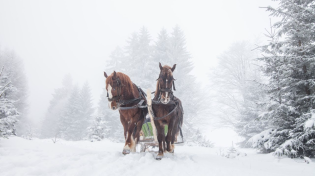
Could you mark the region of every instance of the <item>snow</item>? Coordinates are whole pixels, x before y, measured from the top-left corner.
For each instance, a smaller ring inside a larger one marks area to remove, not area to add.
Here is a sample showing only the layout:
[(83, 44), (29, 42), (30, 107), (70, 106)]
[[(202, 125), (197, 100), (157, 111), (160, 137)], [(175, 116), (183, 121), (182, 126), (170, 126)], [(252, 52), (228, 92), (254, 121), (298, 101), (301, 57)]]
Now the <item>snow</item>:
[(306, 121), (305, 120), (304, 127), (306, 129), (311, 128), (315, 128), (315, 114), (313, 111), (312, 116), (312, 117)]
[(305, 162), (308, 164), (312, 162), (310, 158), (306, 157), (304, 157)]
[(257, 154), (253, 149), (240, 150), (247, 155), (238, 156), (232, 159), (220, 156), (220, 153), (227, 149), (221, 148), (210, 148), (182, 146), (176, 146), (174, 155), (168, 154), (160, 161), (155, 160), (153, 154), (149, 153), (133, 153), (125, 156), (121, 154), (123, 143), (116, 143), (106, 140), (97, 142), (81, 141), (74, 142), (61, 140), (56, 143), (49, 139), (43, 140), (38, 139), (28, 140), (17, 137), (10, 137), (10, 139), (0, 139), (0, 170), (1, 176), (20, 175), (118, 175), (143, 175), (147, 176), (162, 175), (207, 175), (228, 176), (232, 175), (251, 176), (264, 176), (266, 175), (271, 176), (310, 175), (314, 174), (314, 161), (307, 165), (303, 159), (294, 159), (273, 157), (272, 154)]
[(265, 148), (270, 148), (270, 147), (269, 143), (265, 143), (265, 141), (266, 141), (277, 131), (273, 129), (268, 129), (264, 131), (263, 131), (260, 133), (256, 135), (255, 135), (248, 140), (247, 143), (248, 144), (252, 144), (250, 145), (254, 148), (256, 148), (260, 145), (264, 144)]

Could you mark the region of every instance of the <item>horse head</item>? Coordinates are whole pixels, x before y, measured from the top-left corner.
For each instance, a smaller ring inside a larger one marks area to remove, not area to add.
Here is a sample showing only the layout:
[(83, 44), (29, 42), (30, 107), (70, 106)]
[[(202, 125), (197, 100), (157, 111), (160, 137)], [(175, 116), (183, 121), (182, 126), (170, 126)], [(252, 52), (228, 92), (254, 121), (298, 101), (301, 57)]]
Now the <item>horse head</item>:
[(114, 110), (118, 109), (120, 105), (120, 101), (126, 98), (128, 98), (133, 91), (133, 88), (132, 83), (129, 77), (123, 73), (117, 72), (114, 71), (111, 75), (108, 76), (105, 71), (104, 74), (106, 81), (105, 80), (106, 85), (107, 95), (109, 103), (108, 104), (110, 109)]
[(168, 104), (171, 99), (173, 95), (172, 86), (175, 91), (174, 81), (176, 80), (173, 77), (173, 73), (176, 67), (176, 64), (174, 64), (172, 68), (170, 66), (166, 65), (162, 67), (161, 63), (159, 63), (160, 71), (159, 77), (157, 80), (157, 90), (156, 92), (160, 94), (160, 101), (164, 104)]

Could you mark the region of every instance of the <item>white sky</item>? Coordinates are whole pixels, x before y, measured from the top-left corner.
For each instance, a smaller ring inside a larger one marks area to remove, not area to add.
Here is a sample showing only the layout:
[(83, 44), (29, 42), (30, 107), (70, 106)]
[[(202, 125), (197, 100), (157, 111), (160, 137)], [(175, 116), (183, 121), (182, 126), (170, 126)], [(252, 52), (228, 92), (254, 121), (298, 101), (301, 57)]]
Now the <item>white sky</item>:
[[(193, 58), (195, 65), (194, 75), (205, 75), (216, 62), (216, 57), (226, 49), (235, 41), (260, 39), (265, 40), (263, 36), (264, 29), (269, 27), (269, 13), (258, 7), (264, 7), (275, 3), (268, 0), (244, 0), (202, 1), (164, 0), (152, 1), (148, 0), (102, 1), (89, 0), (85, 1), (75, 0), (71, 1), (17, 0), (0, 0), (0, 45), (4, 48), (13, 49), (24, 61), (29, 87), (30, 117), (36, 121), (43, 118), (47, 109), (54, 89), (60, 87), (65, 74), (70, 73), (76, 82), (81, 84), (86, 81), (90, 83), (95, 103), (98, 102), (104, 83), (103, 71), (105, 67), (104, 63), (116, 46), (124, 46), (126, 41), (132, 32), (138, 31), (143, 26), (147, 27), (154, 40), (157, 33), (164, 27), (170, 32), (175, 25), (179, 25), (186, 35), (187, 47)], [(200, 81), (206, 76), (198, 76)]]

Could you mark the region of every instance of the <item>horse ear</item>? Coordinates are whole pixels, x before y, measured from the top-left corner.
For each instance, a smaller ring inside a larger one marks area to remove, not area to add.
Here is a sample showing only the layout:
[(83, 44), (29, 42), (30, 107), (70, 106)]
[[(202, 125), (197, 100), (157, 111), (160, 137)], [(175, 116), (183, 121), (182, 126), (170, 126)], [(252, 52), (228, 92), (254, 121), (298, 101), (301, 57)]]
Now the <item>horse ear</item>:
[(171, 69), (173, 73), (176, 67), (176, 64), (175, 63)]
[(106, 79), (108, 76), (104, 70), (104, 75)]
[(159, 63), (160, 70), (164, 69), (163, 68), (160, 62)]

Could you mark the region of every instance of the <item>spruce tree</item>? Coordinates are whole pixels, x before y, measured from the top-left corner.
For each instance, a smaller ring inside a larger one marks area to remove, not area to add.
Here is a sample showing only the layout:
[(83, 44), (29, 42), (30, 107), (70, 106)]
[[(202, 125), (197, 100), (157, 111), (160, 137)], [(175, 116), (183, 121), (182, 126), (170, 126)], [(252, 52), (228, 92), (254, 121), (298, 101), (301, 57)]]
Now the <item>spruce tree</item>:
[(47, 111), (44, 120), (42, 121), (41, 130), (41, 137), (43, 138), (60, 137), (61, 133), (61, 126), (60, 121), (63, 115), (71, 93), (73, 87), (72, 83), (72, 79), (70, 75), (68, 73), (63, 79), (61, 88), (55, 89), (52, 100), (51, 100)]
[(78, 85), (75, 85), (71, 91), (71, 93), (66, 105), (64, 112), (60, 120), (59, 119), (59, 124), (61, 133), (61, 137), (67, 140), (79, 140), (81, 136), (78, 134), (77, 127), (79, 125), (80, 121), (79, 117), (81, 113), (80, 106), (80, 96), (79, 89)]
[(106, 129), (106, 134), (105, 132), (104, 137), (110, 139), (114, 141), (118, 141), (122, 142), (124, 138), (123, 129), (122, 125), (120, 121), (120, 116), (118, 111), (114, 111), (109, 108), (108, 104), (107, 93), (106, 89), (104, 89), (100, 97), (100, 100), (98, 104), (98, 116), (105, 122), (100, 125), (104, 129)]
[(92, 119), (91, 118), (94, 111), (92, 101), (91, 91), (89, 86), (88, 82), (85, 82), (83, 85), (81, 90), (80, 91), (80, 108), (81, 108), (83, 124), (86, 122), (92, 121)]
[(61, 135), (64, 139), (71, 140), (81, 140), (87, 137), (88, 137), (88, 131), (87, 131), (89, 126), (92, 121), (92, 114), (93, 112), (91, 95), (88, 83), (85, 83), (80, 91), (79, 87), (77, 85), (73, 87), (63, 115), (60, 121), (59, 122), (61, 130)]
[(88, 128), (88, 132), (89, 138), (92, 142), (95, 141), (99, 141), (103, 139), (108, 136), (109, 129), (108, 131), (107, 126), (108, 128), (107, 123), (103, 118), (103, 116), (96, 116), (94, 120), (90, 126)]
[(2, 67), (2, 69), (0, 73), (0, 138), (3, 137), (7, 138), (8, 136), (12, 135), (16, 135), (16, 127), (15, 127), (18, 120), (19, 114), (17, 107), (15, 106), (15, 102), (11, 95), (18, 90), (17, 89), (17, 88), (13, 86), (11, 79), (8, 77), (4, 71), (4, 67)]
[(153, 53), (153, 48), (151, 44), (151, 39), (150, 35), (148, 31), (144, 26), (140, 31), (139, 38), (139, 45), (138, 43), (139, 49), (138, 55), (139, 59), (137, 65), (141, 66), (136, 69), (137, 71), (138, 69), (138, 74), (136, 75), (132, 75), (131, 79), (135, 77), (140, 78), (139, 82), (135, 83), (137, 84), (145, 90), (149, 88), (152, 90), (155, 86), (154, 84), (156, 79), (156, 75), (155, 74), (158, 69), (157, 64), (158, 66), (158, 62), (152, 57)]
[[(166, 65), (170, 65), (170, 66), (175, 63), (171, 63), (170, 57), (169, 56), (170, 42), (170, 38), (166, 30), (166, 29), (163, 28), (159, 33), (158, 36), (157, 41), (155, 42), (153, 55), (153, 59), (158, 63), (162, 63)], [(156, 72), (159, 72), (159, 70), (156, 70)]]
[(269, 76), (269, 94), (271, 102), (268, 107), (269, 111), (264, 114), (264, 118), (269, 120), (270, 127), (276, 129), (276, 132), (266, 143), (269, 149), (284, 153), (286, 151), (297, 151), (302, 155), (310, 155), (314, 150), (314, 146), (315, 130), (306, 130), (304, 127), (305, 122), (311, 118), (310, 110), (314, 109), (315, 67), (315, 48), (314, 44), (315, 40), (315, 5), (314, 1), (308, 0), (279, 0), (279, 5), (277, 8), (269, 7), (267, 9), (272, 16), (279, 17), (281, 20), (274, 24), (272, 29), (276, 29), (269, 33), (270, 43), (262, 48), (266, 56), (260, 59), (266, 63), (263, 67), (265, 74)]
[(224, 52), (219, 56), (219, 60), (217, 68), (211, 70), (210, 78), (212, 82), (211, 86), (215, 93), (211, 98), (212, 100), (216, 102), (212, 107), (213, 111), (217, 112), (216, 117), (218, 117), (220, 122), (220, 126), (232, 127), (239, 135), (245, 138), (244, 142), (246, 142), (249, 138), (265, 129), (265, 120), (260, 120), (259, 115), (264, 109), (264, 104), (266, 101), (266, 94), (260, 82), (263, 82), (263, 78), (260, 71), (259, 64), (256, 59), (258, 53), (256, 51), (252, 51), (253, 45), (248, 42), (243, 41), (234, 43)]
[(19, 135), (23, 135), (23, 133), (26, 133), (25, 125), (29, 122), (27, 118), (27, 108), (28, 110), (27, 100), (28, 92), (26, 75), (24, 69), (24, 67), (22, 59), (17, 56), (14, 51), (4, 50), (3, 51), (0, 47), (0, 66), (5, 68), (3, 72), (4, 75), (10, 80), (11, 84), (11, 86), (15, 87), (15, 91), (8, 91), (6, 96), (11, 98), (14, 107), (16, 107), (18, 112), (19, 112), (18, 121), (15, 126), (16, 128), (16, 134)]

